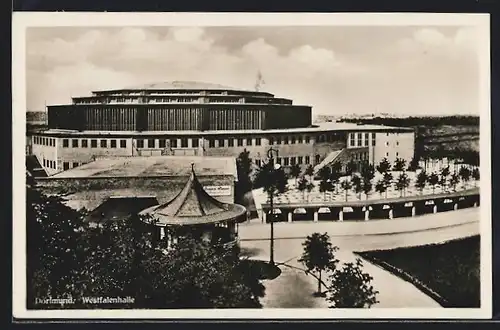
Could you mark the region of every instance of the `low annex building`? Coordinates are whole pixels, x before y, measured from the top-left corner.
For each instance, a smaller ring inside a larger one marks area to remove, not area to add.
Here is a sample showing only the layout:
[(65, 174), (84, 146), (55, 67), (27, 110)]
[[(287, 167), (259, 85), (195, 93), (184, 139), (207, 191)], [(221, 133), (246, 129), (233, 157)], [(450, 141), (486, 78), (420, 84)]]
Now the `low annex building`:
[(191, 162), (196, 169), (198, 181), (208, 195), (223, 203), (233, 204), (235, 184), (237, 180), (236, 160), (230, 157), (160, 156), (151, 157), (120, 157), (102, 158), (81, 166), (49, 177), (36, 179), (38, 187), (45, 193), (51, 195), (63, 195), (67, 205), (75, 209), (85, 208), (98, 218), (107, 219), (118, 217), (123, 213), (138, 212), (150, 206), (163, 204), (169, 202), (183, 189), (191, 174)]

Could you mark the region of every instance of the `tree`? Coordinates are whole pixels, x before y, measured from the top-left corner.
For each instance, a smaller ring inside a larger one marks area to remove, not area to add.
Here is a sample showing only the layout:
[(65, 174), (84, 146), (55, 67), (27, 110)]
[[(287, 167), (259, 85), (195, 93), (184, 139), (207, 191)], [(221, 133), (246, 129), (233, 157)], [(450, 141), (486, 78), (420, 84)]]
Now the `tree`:
[(410, 181), (407, 174), (403, 172), (398, 176), (398, 177), (395, 183), (395, 186), (396, 190), (400, 192), (400, 197), (402, 197), (406, 189), (409, 187)]
[(425, 189), (428, 178), (427, 179), (427, 174), (423, 169), (417, 176), (415, 186), (420, 192), (420, 194), (422, 194), (424, 189)]
[(363, 265), (360, 258), (356, 258), (355, 262), (344, 263), (341, 269), (333, 271), (330, 277), (330, 282), (331, 284), (327, 292), (327, 300), (331, 303), (330, 308), (369, 308), (378, 302), (376, 297), (379, 292), (375, 290), (371, 283), (373, 279), (368, 273), (363, 272)]
[(379, 173), (383, 175), (384, 174), (390, 171), (391, 167), (391, 166), (387, 158), (383, 158), (379, 164), (376, 168)]
[(361, 178), (357, 175), (353, 175), (351, 180), (352, 184), (355, 194), (357, 194), (359, 200), (360, 198), (361, 200), (361, 193), (363, 190), (362, 182)]
[(345, 194), (345, 201), (349, 200), (348, 199), (348, 192), (352, 187), (352, 185), (349, 179), (348, 178), (344, 178), (341, 183), (341, 188), (344, 190)]
[(479, 167), (478, 169), (477, 167), (473, 169), (471, 175), (474, 180), (474, 186), (477, 186), (477, 181), (481, 180), (480, 179), (480, 174)]
[(42, 298), (55, 297), (66, 298), (79, 296), (79, 290), (77, 285), (81, 280), (81, 269), (82, 259), (80, 241), (81, 232), (88, 226), (83, 220), (86, 214), (74, 210), (64, 205), (61, 198), (53, 196), (46, 196), (37, 189), (32, 179), (27, 177), (26, 196), (26, 244), (27, 272), (27, 308), (35, 308), (35, 298)]
[(429, 184), (430, 185), (431, 185), (433, 192), (434, 195), (435, 191), (436, 186), (439, 182), (439, 177), (436, 173), (432, 172), (428, 177), (427, 180)]
[(439, 183), (441, 186), (443, 193), (445, 190), (447, 185), (448, 179), (449, 174), (450, 176), (450, 170), (449, 166), (442, 168), (440, 172), (440, 178)]
[(306, 190), (308, 194), (308, 199), (309, 197), (310, 192), (314, 189), (315, 186), (313, 182), (311, 181), (312, 182), (308, 182), (306, 186)]
[(468, 167), (462, 166), (459, 171), (459, 175), (464, 183), (463, 188), (465, 189), (467, 186), (467, 184), (470, 179), (471, 174), (469, 169), (467, 168)]
[(326, 200), (326, 192), (331, 190), (331, 183), (329, 179), (324, 180), (323, 178), (320, 182), (319, 187), (320, 192), (323, 193), (323, 200)]
[(259, 168), (255, 177), (254, 185), (258, 187), (263, 187), (264, 191), (268, 193), (284, 193), (287, 188), (287, 177), (282, 167), (277, 170), (273, 167), (275, 166), (269, 162), (264, 164)]
[(314, 173), (314, 169), (312, 165), (310, 163), (306, 168), (304, 174), (309, 177), (309, 180), (312, 181)]
[(301, 176), (301, 177), (298, 182), (297, 187), (297, 189), (303, 193), (303, 198), (305, 201), (305, 191), (307, 190), (308, 180), (304, 177), (306, 176)]
[[(76, 303), (51, 307), (56, 308), (103, 308), (96, 302), (84, 302), (82, 297), (132, 297), (131, 301), (125, 304), (106, 305), (107, 308), (260, 308), (259, 297), (263, 296), (263, 287), (258, 278), (248, 273), (240, 260), (237, 250), (228, 250), (186, 237), (181, 239), (171, 250), (164, 250), (160, 244), (154, 244), (155, 239), (147, 226), (136, 217), (125, 217), (90, 226), (82, 220), (86, 213), (75, 211), (63, 205), (59, 199), (45, 196), (28, 186), (27, 220), (27, 252), (28, 308), (35, 308), (35, 298), (57, 297), (62, 298), (73, 298)], [(43, 308), (52, 308), (44, 304)]]
[(375, 175), (375, 170), (373, 166), (374, 165), (369, 164), (365, 166), (364, 166), (361, 172), (363, 191), (366, 195), (366, 199), (368, 199), (368, 196), (372, 189), (372, 181)]
[(355, 172), (356, 168), (356, 163), (352, 160), (350, 160), (346, 165), (346, 169), (345, 174), (348, 176), (350, 176)]
[(385, 192), (385, 196), (387, 199), (387, 193), (388, 189), (392, 184), (393, 177), (392, 173), (388, 172), (386, 172), (385, 174), (384, 172), (383, 179), (384, 184), (386, 187)]
[(459, 175), (455, 172), (451, 175), (450, 181), (450, 185), (452, 186), (454, 191), (456, 191), (456, 187), (458, 184), (460, 180), (460, 179)]
[(341, 177), (341, 172), (342, 166), (340, 162), (334, 162), (331, 167), (330, 180), (332, 184), (335, 188), (336, 193), (338, 193), (338, 184)]
[(371, 180), (368, 180), (364, 179), (362, 184), (363, 190), (364, 195), (365, 193), (366, 199), (368, 199), (370, 193), (371, 193), (373, 186)]
[(410, 162), (408, 166), (408, 171), (416, 171), (419, 167), (419, 158), (416, 156), (414, 156)]
[(249, 152), (245, 148), (239, 155), (236, 161), (237, 165), (237, 169), (238, 181), (240, 183), (241, 187), (246, 189), (247, 192), (251, 187), (251, 181), (250, 177), (252, 170), (252, 160), (249, 156)]
[(335, 257), (335, 253), (338, 249), (338, 247), (333, 246), (330, 241), (330, 236), (326, 233), (322, 234), (318, 233), (314, 233), (308, 236), (302, 245), (304, 249), (301, 257), (298, 261), (303, 264), (306, 269), (306, 273), (315, 272), (318, 274), (318, 295), (321, 295), (322, 277), (322, 272), (329, 269), (335, 269), (336, 265), (338, 261)]
[(300, 176), (301, 172), (301, 168), (299, 164), (295, 163), (295, 164), (291, 166), (290, 171), (290, 173), (291, 177), (295, 179), (295, 183), (297, 186), (297, 178)]
[(282, 167), (277, 167), (271, 162), (267, 162), (259, 169), (258, 173), (257, 178), (262, 184), (264, 192), (268, 193), (268, 198), (270, 202), (269, 218), (270, 228), (270, 265), (274, 265), (274, 213), (273, 200), (276, 195), (283, 193), (287, 190), (287, 177)]
[(378, 181), (375, 186), (375, 190), (382, 196), (383, 193), (387, 191), (387, 187), (383, 179), (382, 179)]
[(404, 171), (406, 167), (406, 160), (405, 160), (401, 158), (397, 158), (393, 167), (393, 170), (399, 172)]

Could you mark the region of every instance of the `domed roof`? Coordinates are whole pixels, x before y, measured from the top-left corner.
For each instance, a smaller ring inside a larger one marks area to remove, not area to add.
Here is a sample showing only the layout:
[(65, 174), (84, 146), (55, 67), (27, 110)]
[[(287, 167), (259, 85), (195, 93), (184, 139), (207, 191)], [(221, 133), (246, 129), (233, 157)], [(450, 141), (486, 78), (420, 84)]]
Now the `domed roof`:
[(172, 81), (168, 82), (163, 82), (155, 83), (140, 85), (129, 87), (123, 89), (138, 90), (243, 90), (241, 89), (223, 85), (210, 83), (191, 81)]
[(194, 165), (192, 164), (192, 168), (190, 177), (183, 189), (179, 192), (177, 196), (170, 201), (164, 204), (151, 207), (140, 212), (139, 215), (150, 216), (158, 222), (156, 224), (160, 226), (169, 225), (191, 225), (213, 223), (235, 220), (246, 212), (245, 207), (237, 204), (231, 204), (223, 203), (214, 198), (207, 193), (199, 182), (194, 171)]

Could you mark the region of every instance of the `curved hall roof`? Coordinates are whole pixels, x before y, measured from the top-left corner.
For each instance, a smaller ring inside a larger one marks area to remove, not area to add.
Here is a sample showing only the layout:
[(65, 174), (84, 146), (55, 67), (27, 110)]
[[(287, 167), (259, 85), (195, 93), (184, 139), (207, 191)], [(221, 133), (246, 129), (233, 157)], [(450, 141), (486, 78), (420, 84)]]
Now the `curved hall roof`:
[(207, 193), (197, 179), (194, 169), (194, 164), (192, 163), (191, 175), (185, 186), (173, 199), (166, 203), (148, 208), (140, 212), (139, 215), (150, 216), (159, 222), (155, 224), (159, 226), (172, 225), (193, 225), (215, 223), (235, 220), (246, 212), (245, 207), (237, 204), (231, 204), (223, 203), (214, 198)]
[(169, 82), (163, 82), (131, 86), (122, 89), (125, 90), (230, 90), (251, 91), (249, 90), (218, 84), (202, 82), (192, 81), (171, 81)]

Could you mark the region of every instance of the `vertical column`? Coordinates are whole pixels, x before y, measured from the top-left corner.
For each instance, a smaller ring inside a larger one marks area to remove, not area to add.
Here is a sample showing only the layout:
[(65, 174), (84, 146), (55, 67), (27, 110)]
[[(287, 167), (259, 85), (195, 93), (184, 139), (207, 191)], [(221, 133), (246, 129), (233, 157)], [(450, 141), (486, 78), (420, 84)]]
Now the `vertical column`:
[(318, 211), (315, 211), (314, 214), (314, 219), (313, 217), (314, 222), (318, 222)]
[(454, 209), (455, 211), (458, 210), (458, 203), (455, 203), (454, 205)]
[(416, 214), (416, 208), (414, 205), (412, 208), (412, 216), (413, 218)]
[(290, 222), (292, 222), (293, 212), (289, 212), (288, 215), (288, 222), (292, 223)]
[(164, 227), (160, 227), (160, 239), (163, 239), (165, 236), (165, 229)]
[(262, 211), (262, 223), (266, 223), (267, 221), (267, 212), (263, 210)]
[(343, 217), (343, 212), (344, 211), (340, 210), (338, 215), (339, 221), (343, 221), (344, 220)]
[(478, 203), (476, 202), (475, 201), (473, 206), (476, 207), (478, 206)]
[(389, 212), (389, 219), (393, 219), (393, 209), (390, 209)]
[(433, 213), (437, 213), (437, 205), (434, 205), (433, 208)]
[(365, 211), (365, 219), (363, 220), (368, 221), (369, 219), (369, 211), (367, 208)]

